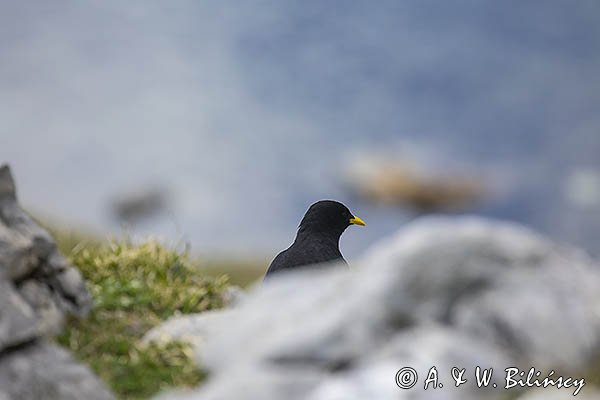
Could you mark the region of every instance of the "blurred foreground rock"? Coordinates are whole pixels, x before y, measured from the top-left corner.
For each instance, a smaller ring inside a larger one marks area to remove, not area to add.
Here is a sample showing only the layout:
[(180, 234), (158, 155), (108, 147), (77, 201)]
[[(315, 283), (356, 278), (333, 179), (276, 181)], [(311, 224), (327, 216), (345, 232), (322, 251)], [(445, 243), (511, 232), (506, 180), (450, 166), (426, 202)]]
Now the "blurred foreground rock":
[(88, 369), (77, 362), (64, 350), (49, 342), (46, 338), (60, 332), (65, 316), (70, 314), (82, 316), (91, 308), (92, 300), (78, 271), (70, 265), (58, 251), (54, 242), (48, 233), (36, 224), (20, 207), (17, 202), (14, 183), (8, 166), (1, 166), (0, 171), (0, 400), (73, 399), (107, 400), (114, 398)]
[[(554, 368), (556, 374), (591, 380), (590, 369), (600, 358), (600, 269), (597, 263), (580, 251), (556, 244), (521, 226), (475, 218), (458, 218), (426, 218), (412, 224), (372, 249), (352, 272), (334, 270), (301, 272), (285, 275), (256, 289), (237, 308), (171, 320), (149, 334), (155, 337), (175, 337), (190, 340), (197, 348), (201, 364), (212, 372), (208, 382), (195, 392), (163, 394), (162, 399), (328, 400), (441, 399), (502, 399), (534, 395), (517, 389), (505, 390), (505, 368), (540, 369), (542, 379)], [(396, 372), (404, 367), (412, 367), (418, 372), (419, 382), (412, 389), (400, 389), (395, 382)], [(494, 381), (499, 387), (478, 388), (473, 375), (476, 366), (494, 369)], [(436, 366), (443, 388), (424, 390), (424, 381), (432, 366)], [(450, 373), (452, 367), (465, 368), (466, 384), (456, 388)], [(543, 389), (554, 398), (571, 398), (576, 388), (551, 389)], [(581, 391), (581, 398), (597, 398), (592, 384), (588, 383)]]

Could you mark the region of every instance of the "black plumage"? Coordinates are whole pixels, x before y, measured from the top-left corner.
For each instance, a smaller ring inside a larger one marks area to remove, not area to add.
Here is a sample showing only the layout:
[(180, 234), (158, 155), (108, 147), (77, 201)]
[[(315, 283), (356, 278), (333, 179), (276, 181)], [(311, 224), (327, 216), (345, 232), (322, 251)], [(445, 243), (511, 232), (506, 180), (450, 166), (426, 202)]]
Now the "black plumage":
[(279, 253), (274, 259), (267, 270), (266, 277), (279, 272), (292, 270), (306, 266), (336, 261), (345, 261), (339, 249), (339, 241), (342, 234), (348, 226), (355, 224), (364, 226), (366, 224), (359, 218), (354, 216), (347, 207), (337, 201), (323, 200), (317, 202), (310, 206), (300, 223), (295, 240), (289, 248)]

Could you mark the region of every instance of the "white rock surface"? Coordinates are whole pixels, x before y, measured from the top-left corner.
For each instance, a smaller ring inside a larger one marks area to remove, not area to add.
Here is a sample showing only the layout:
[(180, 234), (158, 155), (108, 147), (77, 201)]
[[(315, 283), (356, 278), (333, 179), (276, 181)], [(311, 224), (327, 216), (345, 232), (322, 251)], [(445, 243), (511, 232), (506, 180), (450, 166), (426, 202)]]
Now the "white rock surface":
[[(158, 329), (161, 334), (190, 339), (197, 346), (200, 363), (211, 371), (210, 381), (194, 392), (162, 395), (164, 399), (308, 399), (312, 400), (399, 399), (503, 399), (507, 392), (501, 388), (479, 389), (472, 381), (455, 389), (448, 370), (454, 366), (466, 368), (471, 378), (476, 366), (502, 371), (511, 366), (550, 368), (583, 375), (593, 355), (600, 354), (600, 268), (596, 262), (577, 250), (558, 245), (523, 227), (513, 224), (468, 217), (444, 218), (422, 218), (372, 249), (352, 271), (305, 271), (282, 276), (255, 290), (236, 309), (173, 320)], [(395, 386), (395, 372), (406, 365), (415, 368), (421, 380), (413, 389), (403, 390)], [(444, 389), (423, 391), (423, 380), (431, 366), (437, 366)]]
[(545, 388), (543, 389), (538, 389), (532, 390), (517, 399), (518, 400), (593, 400), (600, 400), (600, 391), (596, 388), (587, 388), (583, 390), (574, 398), (572, 391), (565, 389)]

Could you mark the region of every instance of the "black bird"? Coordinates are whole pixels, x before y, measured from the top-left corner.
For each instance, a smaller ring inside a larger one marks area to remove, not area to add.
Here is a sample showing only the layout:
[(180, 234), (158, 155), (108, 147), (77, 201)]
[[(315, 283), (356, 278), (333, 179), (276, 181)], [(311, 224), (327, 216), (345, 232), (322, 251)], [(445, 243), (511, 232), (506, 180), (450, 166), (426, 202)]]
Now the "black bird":
[(336, 201), (330, 200), (321, 200), (310, 206), (300, 223), (294, 243), (287, 249), (279, 253), (270, 264), (265, 277), (283, 271), (289, 271), (300, 267), (334, 261), (345, 261), (339, 249), (339, 241), (342, 234), (348, 226), (353, 224), (365, 226), (364, 222), (359, 218), (353, 215), (346, 206)]

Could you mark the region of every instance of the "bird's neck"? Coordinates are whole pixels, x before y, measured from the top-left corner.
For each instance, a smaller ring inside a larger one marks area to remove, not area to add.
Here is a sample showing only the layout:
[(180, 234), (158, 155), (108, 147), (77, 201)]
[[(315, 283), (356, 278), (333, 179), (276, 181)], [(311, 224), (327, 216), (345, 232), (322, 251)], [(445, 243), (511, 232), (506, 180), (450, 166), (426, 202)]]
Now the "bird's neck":
[(317, 241), (321, 243), (334, 246), (339, 249), (339, 243), (341, 236), (343, 232), (321, 231), (317, 231), (310, 229), (306, 229), (301, 226), (298, 230), (295, 241), (295, 243), (300, 243), (310, 241)]

